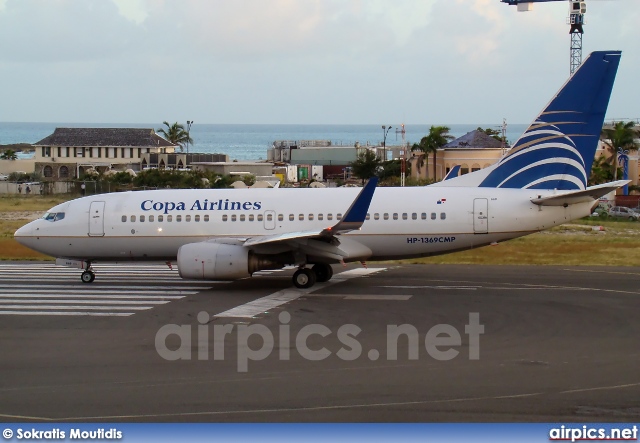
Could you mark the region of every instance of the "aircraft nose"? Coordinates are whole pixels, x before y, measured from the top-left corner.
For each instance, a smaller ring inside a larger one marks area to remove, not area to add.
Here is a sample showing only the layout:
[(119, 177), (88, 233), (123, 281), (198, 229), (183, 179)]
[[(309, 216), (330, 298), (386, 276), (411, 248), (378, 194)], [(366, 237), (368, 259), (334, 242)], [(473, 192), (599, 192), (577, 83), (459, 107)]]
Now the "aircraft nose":
[(26, 238), (32, 236), (34, 230), (33, 223), (34, 222), (32, 222), (25, 225), (20, 228), (14, 233), (14, 237), (19, 243), (24, 244), (25, 244), (25, 242)]

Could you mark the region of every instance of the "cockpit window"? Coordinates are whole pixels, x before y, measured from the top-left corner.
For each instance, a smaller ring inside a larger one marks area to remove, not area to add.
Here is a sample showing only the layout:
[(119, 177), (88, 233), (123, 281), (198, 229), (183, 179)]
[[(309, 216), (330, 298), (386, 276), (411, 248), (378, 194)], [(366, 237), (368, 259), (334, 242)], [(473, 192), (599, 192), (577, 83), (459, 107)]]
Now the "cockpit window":
[(52, 222), (61, 220), (65, 218), (65, 213), (63, 212), (53, 213), (55, 212), (48, 212), (42, 217), (43, 219), (48, 221), (52, 221)]

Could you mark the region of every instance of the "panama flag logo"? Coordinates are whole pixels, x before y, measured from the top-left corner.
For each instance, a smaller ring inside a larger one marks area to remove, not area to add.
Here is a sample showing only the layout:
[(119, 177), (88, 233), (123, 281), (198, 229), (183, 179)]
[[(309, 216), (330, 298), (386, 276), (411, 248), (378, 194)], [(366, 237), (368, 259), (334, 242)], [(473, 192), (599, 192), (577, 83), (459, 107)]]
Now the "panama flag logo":
[(443, 198), (443, 199), (438, 200), (437, 203), (438, 204), (442, 204), (446, 203), (446, 199)]

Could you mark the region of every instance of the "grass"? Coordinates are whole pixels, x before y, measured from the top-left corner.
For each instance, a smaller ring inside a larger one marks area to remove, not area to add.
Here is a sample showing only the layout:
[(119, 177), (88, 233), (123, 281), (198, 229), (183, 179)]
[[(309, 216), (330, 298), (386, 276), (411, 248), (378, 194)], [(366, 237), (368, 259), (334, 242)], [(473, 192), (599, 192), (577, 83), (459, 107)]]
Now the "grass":
[(45, 196), (35, 195), (2, 195), (0, 198), (0, 213), (4, 212), (21, 211), (40, 211), (44, 212), (52, 207), (69, 200), (76, 197), (75, 196), (63, 195)]

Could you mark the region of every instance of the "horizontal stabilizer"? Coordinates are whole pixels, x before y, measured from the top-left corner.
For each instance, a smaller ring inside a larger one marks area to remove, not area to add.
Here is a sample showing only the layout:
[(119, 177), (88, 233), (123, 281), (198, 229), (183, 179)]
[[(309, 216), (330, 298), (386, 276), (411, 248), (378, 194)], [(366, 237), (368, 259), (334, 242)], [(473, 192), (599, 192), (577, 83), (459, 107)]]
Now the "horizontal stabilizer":
[(565, 206), (581, 203), (592, 202), (613, 191), (625, 185), (631, 181), (627, 180), (619, 180), (619, 181), (593, 186), (581, 191), (574, 191), (562, 194), (532, 199), (531, 202), (540, 206)]

